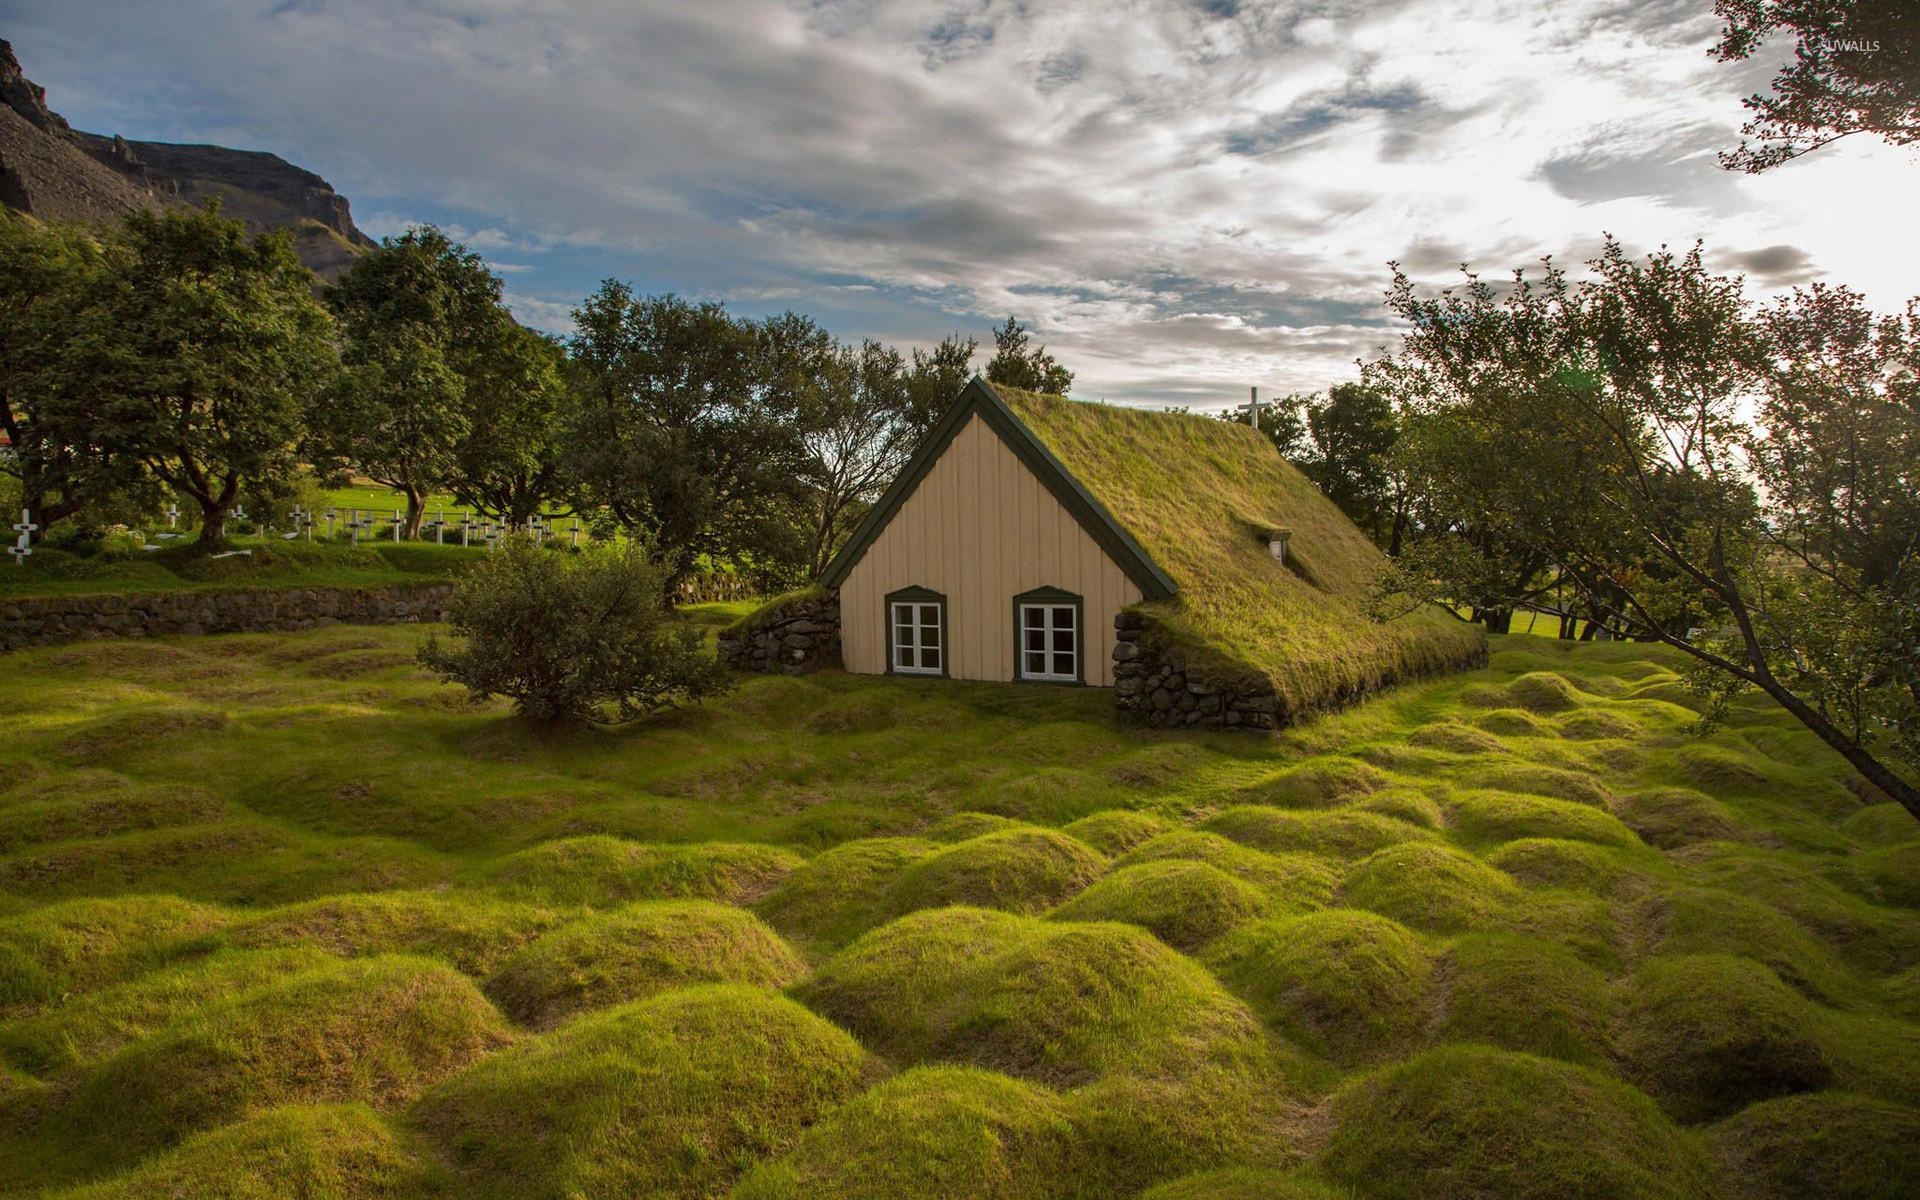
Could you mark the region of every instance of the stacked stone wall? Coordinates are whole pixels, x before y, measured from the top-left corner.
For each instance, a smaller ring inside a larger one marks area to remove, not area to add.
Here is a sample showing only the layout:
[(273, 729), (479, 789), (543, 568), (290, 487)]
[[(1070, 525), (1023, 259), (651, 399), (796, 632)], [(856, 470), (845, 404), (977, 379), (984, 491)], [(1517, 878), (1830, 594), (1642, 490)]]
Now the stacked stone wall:
[(1155, 639), (1145, 615), (1131, 610), (1117, 614), (1114, 677), (1115, 705), (1123, 714), (1156, 726), (1202, 725), (1253, 730), (1274, 730), (1284, 723), (1280, 700), (1269, 683), (1225, 679), (1222, 672), (1195, 663)]
[(801, 597), (771, 612), (756, 613), (749, 628), (721, 634), (717, 646), (722, 663), (733, 669), (749, 672), (803, 674), (825, 666), (837, 666), (841, 660), (841, 631), (839, 598), (836, 590)]
[(444, 620), (454, 587), (451, 583), (436, 582), (360, 588), (289, 588), (80, 595), (0, 600), (0, 651), (93, 638), (296, 631), (340, 623), (381, 624)]

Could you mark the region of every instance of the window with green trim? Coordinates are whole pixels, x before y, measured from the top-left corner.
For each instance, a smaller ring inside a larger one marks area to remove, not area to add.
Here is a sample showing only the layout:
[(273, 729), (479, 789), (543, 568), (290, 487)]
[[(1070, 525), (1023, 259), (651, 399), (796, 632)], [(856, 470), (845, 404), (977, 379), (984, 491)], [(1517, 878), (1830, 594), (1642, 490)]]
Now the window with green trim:
[(1077, 683), (1083, 680), (1083, 618), (1081, 597), (1058, 589), (1046, 588), (1023, 594), (1015, 598), (1016, 665), (1018, 678), (1024, 681), (1063, 683)]
[(890, 671), (901, 674), (942, 675), (946, 673), (946, 660), (944, 598), (929, 593), (921, 596), (889, 597), (888, 604)]

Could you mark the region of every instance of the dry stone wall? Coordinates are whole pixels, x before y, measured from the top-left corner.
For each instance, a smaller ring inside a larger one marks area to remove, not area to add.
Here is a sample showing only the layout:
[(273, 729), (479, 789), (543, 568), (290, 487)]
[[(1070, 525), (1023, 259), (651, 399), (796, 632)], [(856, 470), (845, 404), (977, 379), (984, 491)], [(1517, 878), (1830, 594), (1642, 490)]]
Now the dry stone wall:
[(0, 600), (0, 651), (89, 638), (295, 631), (339, 623), (382, 624), (443, 620), (454, 589), (451, 583), (434, 582), (365, 588), (293, 588), (84, 595)]
[(733, 670), (803, 674), (823, 666), (838, 665), (841, 660), (841, 627), (839, 597), (836, 590), (801, 597), (769, 613), (757, 613), (752, 627), (736, 633), (722, 634), (716, 646), (722, 662)]
[(1206, 725), (1253, 730), (1273, 730), (1282, 724), (1281, 704), (1270, 684), (1224, 681), (1152, 639), (1147, 618), (1137, 611), (1122, 611), (1115, 618), (1116, 636), (1114, 678), (1115, 705), (1121, 713), (1157, 726)]

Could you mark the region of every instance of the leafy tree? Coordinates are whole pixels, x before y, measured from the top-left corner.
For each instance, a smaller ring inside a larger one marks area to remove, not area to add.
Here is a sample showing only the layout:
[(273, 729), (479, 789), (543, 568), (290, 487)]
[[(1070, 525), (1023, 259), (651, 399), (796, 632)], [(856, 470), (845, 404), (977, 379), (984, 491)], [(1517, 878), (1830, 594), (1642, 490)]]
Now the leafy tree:
[[(1549, 263), (1538, 286), (1520, 273), (1504, 296), (1474, 277), (1462, 291), (1423, 299), (1397, 270), (1391, 303), (1412, 327), (1398, 354), (1368, 367), (1368, 377), (1418, 417), (1405, 436), (1423, 440), (1436, 429), (1471, 489), (1439, 493), (1439, 512), (1543, 559), (1542, 574), (1572, 590), (1586, 609), (1626, 635), (1669, 644), (1694, 659), (1696, 684), (1718, 701), (1749, 687), (1764, 692), (1846, 759), (1866, 779), (1919, 816), (1914, 596), (1920, 592), (1920, 525), (1911, 496), (1920, 465), (1920, 413), (1916, 408), (1920, 329), (1911, 308), (1904, 320), (1872, 318), (1857, 296), (1836, 289), (1801, 293), (1765, 315), (1755, 315), (1738, 280), (1706, 272), (1700, 246), (1682, 256), (1663, 250), (1636, 262), (1611, 240), (1577, 288)], [(1434, 554), (1403, 562), (1392, 583), (1414, 597), (1447, 597), (1476, 584), (1481, 563)], [(1743, 404), (1764, 394), (1758, 430), (1741, 419)]]
[(986, 370), (987, 378), (992, 382), (1036, 392), (1068, 395), (1074, 377), (1072, 372), (1059, 365), (1043, 346), (1032, 346), (1027, 330), (1010, 316), (1005, 325), (994, 331), (996, 351)]
[(978, 339), (952, 334), (942, 339), (931, 351), (913, 350), (907, 377), (908, 399), (908, 420), (920, 434), (929, 430), (973, 377), (972, 363), (979, 346)]
[(456, 465), (450, 486), (457, 500), (519, 528), (561, 496), (564, 488), (562, 432), (568, 415), (564, 349), (556, 340), (508, 320), (499, 323), (477, 357), (475, 374), (468, 378), (463, 403), (467, 431), (455, 450)]
[(427, 493), (452, 481), (474, 422), (469, 400), (477, 401), (512, 319), (501, 305), (501, 283), (480, 258), (431, 225), (413, 228), (362, 256), (326, 295), (342, 333), (344, 371), (315, 431), (324, 448), (407, 497), (406, 537), (418, 537)]
[(701, 554), (724, 560), (796, 554), (792, 517), (808, 463), (800, 417), (806, 384), (785, 364), (794, 351), (779, 338), (807, 339), (796, 326), (772, 333), (731, 317), (719, 303), (696, 304), (674, 296), (636, 297), (626, 284), (610, 279), (577, 310), (569, 354), (578, 400), (568, 438), (568, 459), (582, 505), (605, 508), (618, 525), (646, 536), (664, 559), (669, 587), (677, 587)]
[(132, 214), (124, 225), (109, 268), (90, 279), (75, 318), (78, 327), (67, 402), (91, 409), (89, 445), (196, 502), (201, 511), (201, 547), (220, 545), (232, 507), (245, 488), (283, 482), (295, 473), (307, 417), (335, 367), (329, 315), (312, 297), (312, 276), (295, 255), (285, 232), (249, 238), (240, 222), (224, 219), (212, 205), (203, 210)]
[(1397, 552), (1407, 517), (1404, 488), (1400, 486), (1401, 473), (1396, 471), (1393, 451), (1400, 434), (1398, 415), (1385, 394), (1359, 383), (1341, 383), (1330, 388), (1324, 401), (1309, 401), (1305, 409), (1305, 427), (1314, 449), (1301, 465), (1304, 473), (1378, 544)]
[(695, 627), (676, 620), (664, 601), (665, 571), (638, 543), (593, 546), (577, 554), (542, 548), (517, 535), (462, 576), (450, 605), (451, 623), (464, 642), (451, 647), (430, 636), (419, 652), (419, 662), (443, 678), (462, 684), (477, 697), (511, 697), (519, 715), (545, 725), (602, 721), (628, 721), (681, 700), (696, 701), (724, 689), (726, 676)]
[[(43, 528), (82, 511), (90, 495), (97, 495), (106, 485), (98, 455), (90, 452), (83, 419), (93, 395), (82, 377), (63, 373), (78, 326), (73, 317), (93, 276), (105, 268), (101, 246), (80, 229), (45, 225), (0, 211), (0, 430), (5, 432), (11, 449), (0, 456), (0, 470), (19, 480), (20, 501)], [(71, 404), (62, 406), (53, 391), (63, 386), (76, 393)]]
[(911, 377), (899, 352), (869, 339), (859, 348), (839, 347), (822, 366), (819, 391), (806, 418), (806, 443), (810, 456), (810, 482), (813, 486), (811, 566), (815, 577), (822, 572), (844, 541), (858, 515), (872, 503), (910, 457), (924, 431), (915, 420)]
[[(1285, 459), (1299, 464), (1310, 453), (1304, 411), (1311, 397), (1295, 393), (1261, 405), (1259, 416), (1259, 430)], [(1239, 424), (1252, 424), (1252, 415), (1246, 408), (1234, 407), (1221, 412), (1220, 419)]]
[(1721, 156), (1722, 165), (1756, 174), (1855, 133), (1872, 133), (1895, 145), (1920, 144), (1920, 22), (1910, 4), (1867, 0), (1717, 0), (1714, 11), (1724, 22), (1722, 38), (1711, 53), (1721, 61), (1745, 61), (1778, 33), (1794, 38), (1794, 59), (1773, 78), (1771, 95), (1753, 95), (1742, 102), (1753, 115), (1742, 130), (1746, 138), (1737, 149)]

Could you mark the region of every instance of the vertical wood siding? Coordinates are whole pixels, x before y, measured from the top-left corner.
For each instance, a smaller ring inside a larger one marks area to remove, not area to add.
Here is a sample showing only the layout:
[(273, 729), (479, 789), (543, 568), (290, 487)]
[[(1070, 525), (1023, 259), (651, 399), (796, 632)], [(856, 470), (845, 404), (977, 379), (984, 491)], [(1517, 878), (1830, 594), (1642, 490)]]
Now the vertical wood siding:
[(947, 595), (950, 675), (967, 679), (1009, 681), (1014, 677), (1013, 596), (1050, 585), (1084, 597), (1084, 670), (1088, 685), (1111, 686), (1114, 614), (1143, 597), (1138, 588), (978, 415), (972, 417), (844, 581), (840, 590), (844, 660), (848, 670), (861, 673), (886, 672), (885, 595), (905, 587), (922, 586)]

